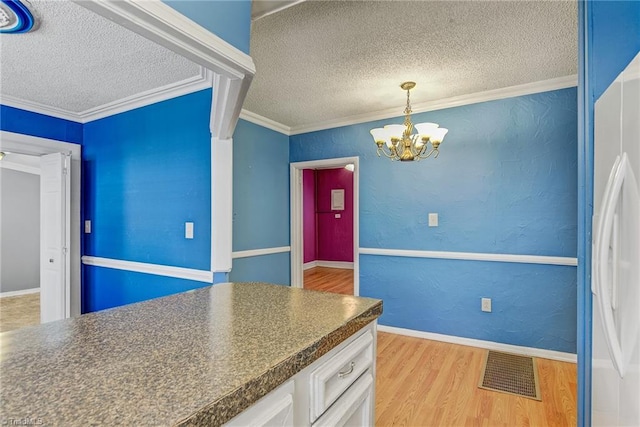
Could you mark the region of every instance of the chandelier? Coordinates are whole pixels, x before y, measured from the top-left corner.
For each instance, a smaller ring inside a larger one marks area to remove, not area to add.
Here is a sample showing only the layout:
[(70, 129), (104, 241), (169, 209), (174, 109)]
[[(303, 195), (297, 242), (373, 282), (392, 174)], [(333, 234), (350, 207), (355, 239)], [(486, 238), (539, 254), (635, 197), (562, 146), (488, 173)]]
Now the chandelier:
[[(439, 146), (449, 129), (441, 128), (435, 123), (419, 123), (414, 126), (411, 122), (410, 90), (414, 88), (416, 84), (415, 82), (405, 82), (400, 85), (402, 89), (407, 91), (407, 101), (404, 113), (405, 117), (403, 125), (396, 124), (392, 125), (387, 125), (382, 128), (372, 129), (370, 132), (377, 146), (377, 152), (378, 156), (383, 154), (392, 160), (409, 161), (418, 161), (432, 156), (437, 159), (439, 152)], [(417, 133), (412, 133), (415, 127)]]

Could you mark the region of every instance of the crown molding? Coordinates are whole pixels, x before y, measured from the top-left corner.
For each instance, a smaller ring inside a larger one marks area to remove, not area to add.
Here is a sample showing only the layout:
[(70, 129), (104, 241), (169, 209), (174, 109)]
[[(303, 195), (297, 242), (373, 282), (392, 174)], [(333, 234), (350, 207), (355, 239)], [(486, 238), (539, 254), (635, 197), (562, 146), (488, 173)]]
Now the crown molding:
[(288, 136), (291, 135), (291, 128), (285, 125), (270, 119), (247, 110), (246, 109), (242, 109), (240, 114), (240, 118), (247, 121), (269, 129), (270, 129)]
[(19, 98), (8, 95), (0, 95), (0, 104), (3, 105), (20, 109), (35, 113), (41, 114), (66, 120), (82, 123), (78, 114), (62, 109), (45, 105), (40, 103), (21, 99)]
[[(412, 113), (414, 114), (496, 100), (544, 92), (577, 86), (577, 74), (563, 77), (525, 84), (486, 91), (416, 104), (412, 104)], [(344, 118), (307, 125), (291, 127), (289, 135), (295, 135), (373, 121), (398, 117), (402, 116), (400, 107), (381, 111), (350, 116)]]
[(201, 66), (199, 74), (190, 78), (149, 90), (84, 111), (79, 114), (82, 123), (88, 122), (153, 104), (212, 87), (212, 73)]
[(160, 87), (149, 90), (78, 113), (6, 95), (0, 97), (0, 103), (13, 107), (50, 116), (81, 123), (85, 123), (135, 109), (212, 87), (213, 73), (201, 66), (198, 75)]

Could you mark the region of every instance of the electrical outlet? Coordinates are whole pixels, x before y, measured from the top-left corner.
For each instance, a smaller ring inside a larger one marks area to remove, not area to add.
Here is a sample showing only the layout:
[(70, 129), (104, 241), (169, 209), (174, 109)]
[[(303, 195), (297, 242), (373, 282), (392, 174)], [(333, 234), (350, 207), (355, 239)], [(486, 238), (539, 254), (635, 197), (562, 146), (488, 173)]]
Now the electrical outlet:
[(481, 298), (481, 310), (484, 312), (491, 312), (492, 310), (492, 302), (490, 298)]
[(428, 216), (428, 226), (431, 227), (437, 227), (438, 225), (438, 214), (436, 213), (429, 213)]

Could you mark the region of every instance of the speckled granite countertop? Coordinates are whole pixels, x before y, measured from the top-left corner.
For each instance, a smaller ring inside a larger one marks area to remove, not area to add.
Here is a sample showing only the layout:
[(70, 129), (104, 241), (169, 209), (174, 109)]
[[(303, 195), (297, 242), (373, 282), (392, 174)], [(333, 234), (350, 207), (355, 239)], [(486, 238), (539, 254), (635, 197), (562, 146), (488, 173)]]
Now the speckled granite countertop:
[(227, 283), (69, 319), (0, 334), (0, 424), (61, 425), (220, 425), (233, 417), (380, 315), (382, 311), (382, 301), (257, 283)]

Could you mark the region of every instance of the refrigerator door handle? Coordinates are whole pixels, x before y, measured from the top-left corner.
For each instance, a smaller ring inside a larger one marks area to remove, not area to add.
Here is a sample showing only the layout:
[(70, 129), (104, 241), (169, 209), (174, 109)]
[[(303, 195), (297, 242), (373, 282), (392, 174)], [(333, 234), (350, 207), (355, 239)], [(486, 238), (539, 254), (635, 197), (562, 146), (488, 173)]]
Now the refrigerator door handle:
[(597, 264), (598, 256), (598, 243), (600, 240), (600, 230), (607, 201), (611, 193), (611, 190), (616, 172), (618, 170), (620, 163), (620, 156), (617, 156), (611, 169), (607, 183), (602, 197), (602, 201), (600, 211), (597, 217), (598, 221), (593, 232), (594, 243), (592, 249), (592, 257), (595, 262), (592, 262), (592, 293), (597, 296), (598, 293), (598, 262)]
[(595, 260), (595, 279), (601, 318), (605, 338), (611, 357), (614, 366), (621, 378), (624, 377), (624, 371), (622, 351), (618, 338), (612, 309), (611, 294), (607, 287), (609, 279), (609, 244), (611, 240), (614, 225), (615, 209), (620, 196), (628, 165), (627, 156), (625, 152), (620, 160), (616, 159), (610, 178), (614, 177), (611, 186), (607, 185), (608, 192), (604, 195), (598, 227)]

